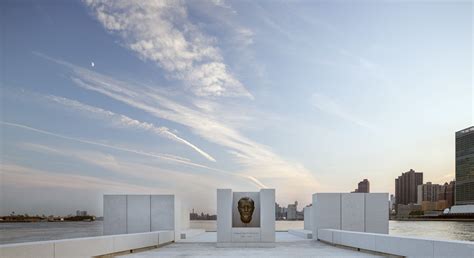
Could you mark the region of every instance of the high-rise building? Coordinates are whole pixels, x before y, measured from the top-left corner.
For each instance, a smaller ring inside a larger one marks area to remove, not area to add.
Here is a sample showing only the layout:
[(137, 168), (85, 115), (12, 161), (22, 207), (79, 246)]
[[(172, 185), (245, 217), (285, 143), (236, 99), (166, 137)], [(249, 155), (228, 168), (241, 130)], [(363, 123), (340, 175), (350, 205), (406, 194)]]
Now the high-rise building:
[(418, 187), (417, 194), (417, 204), (422, 204), (422, 202), (434, 202), (438, 201), (438, 195), (441, 190), (441, 185), (437, 184), (432, 184), (431, 182), (427, 182), (427, 183), (416, 186)]
[(412, 203), (414, 204), (417, 203), (418, 191), (418, 185), (423, 184), (423, 172), (416, 172), (411, 168), (409, 172), (402, 173), (402, 175), (395, 179), (395, 190), (396, 208), (400, 204), (406, 205)]
[(297, 218), (297, 207), (298, 203), (296, 200), (294, 204), (290, 204), (288, 205), (287, 216), (287, 220), (296, 220)]
[(281, 219), (285, 216), (282, 213), (282, 209), (278, 203), (275, 203), (275, 218), (277, 219)]
[(440, 189), (438, 195), (438, 199), (439, 207), (440, 209), (444, 208), (448, 208), (454, 205), (454, 203), (455, 181), (451, 181), (448, 185), (447, 181), (444, 185), (440, 185)]
[(456, 132), (455, 136), (456, 140), (456, 175), (455, 198), (455, 204), (457, 205), (474, 204), (474, 126), (472, 126), (463, 130)]
[(357, 188), (351, 193), (369, 193), (370, 191), (370, 182), (366, 179), (364, 179), (364, 180), (358, 183), (358, 188)]
[(389, 206), (389, 210), (391, 211), (395, 209), (395, 198), (394, 194), (392, 194), (390, 195)]

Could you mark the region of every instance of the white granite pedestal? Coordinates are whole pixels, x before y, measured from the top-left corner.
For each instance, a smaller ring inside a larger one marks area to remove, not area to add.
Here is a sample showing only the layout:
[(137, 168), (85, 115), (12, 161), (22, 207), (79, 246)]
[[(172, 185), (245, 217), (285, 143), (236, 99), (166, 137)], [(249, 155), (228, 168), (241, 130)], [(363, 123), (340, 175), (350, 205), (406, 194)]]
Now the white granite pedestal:
[[(230, 189), (217, 189), (217, 247), (275, 247), (275, 189), (263, 189), (258, 192), (234, 192)], [(250, 222), (245, 223), (240, 219), (240, 215), (238, 207), (238, 201), (242, 198), (250, 198), (254, 203), (255, 208)]]

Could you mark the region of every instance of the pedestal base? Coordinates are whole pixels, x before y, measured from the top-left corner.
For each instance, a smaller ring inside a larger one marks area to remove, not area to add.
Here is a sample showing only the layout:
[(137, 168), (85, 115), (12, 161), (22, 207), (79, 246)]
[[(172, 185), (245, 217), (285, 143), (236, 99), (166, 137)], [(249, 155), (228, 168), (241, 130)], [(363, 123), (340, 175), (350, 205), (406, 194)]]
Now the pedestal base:
[(230, 243), (217, 243), (217, 247), (220, 248), (238, 248), (242, 247), (259, 248), (273, 248), (277, 245), (275, 243), (255, 242), (250, 243), (238, 242), (232, 242)]

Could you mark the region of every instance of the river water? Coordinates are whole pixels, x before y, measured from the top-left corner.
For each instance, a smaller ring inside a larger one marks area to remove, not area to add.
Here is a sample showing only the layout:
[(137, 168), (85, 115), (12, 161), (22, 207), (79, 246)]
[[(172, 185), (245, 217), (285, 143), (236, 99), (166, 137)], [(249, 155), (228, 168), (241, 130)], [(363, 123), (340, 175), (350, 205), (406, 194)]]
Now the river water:
[[(24, 242), (52, 240), (70, 238), (97, 236), (102, 235), (102, 221), (96, 221), (94, 222), (55, 222), (33, 223), (0, 223), (0, 244)], [(445, 240), (455, 240), (474, 241), (474, 222), (433, 221), (390, 221), (389, 226), (391, 235), (411, 236), (422, 237)], [(303, 229), (303, 221), (276, 221), (276, 231), (285, 231), (289, 229)], [(191, 221), (191, 228), (202, 228), (208, 231), (216, 231), (216, 221)]]

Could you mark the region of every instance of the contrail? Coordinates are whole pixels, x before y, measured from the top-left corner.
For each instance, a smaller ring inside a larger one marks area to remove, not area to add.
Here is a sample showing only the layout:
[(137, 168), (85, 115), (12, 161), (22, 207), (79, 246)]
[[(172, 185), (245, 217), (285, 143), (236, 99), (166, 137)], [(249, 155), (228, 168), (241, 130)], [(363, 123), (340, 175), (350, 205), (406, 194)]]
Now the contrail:
[(188, 141), (182, 138), (171, 132), (168, 128), (164, 127), (157, 127), (153, 124), (139, 121), (130, 117), (120, 114), (115, 113), (111, 111), (96, 107), (85, 104), (79, 101), (57, 96), (52, 95), (43, 96), (47, 99), (66, 106), (77, 110), (99, 115), (118, 122), (123, 126), (125, 126), (137, 128), (152, 132), (161, 136), (169, 139), (186, 145), (196, 151), (207, 159), (213, 162), (217, 162), (213, 157), (196, 146)]
[(202, 168), (211, 170), (217, 172), (223, 173), (231, 176), (240, 177), (249, 180), (260, 188), (267, 188), (264, 184), (254, 177), (250, 176), (236, 174), (231, 172), (213, 168), (181, 159), (175, 158), (169, 156), (146, 152), (111, 145), (107, 144), (90, 141), (71, 137), (35, 128), (20, 124), (13, 123), (2, 121), (0, 123), (5, 125), (24, 129), (64, 139), (92, 145), (99, 146), (116, 150), (132, 153), (140, 155), (168, 160), (187, 165)]

